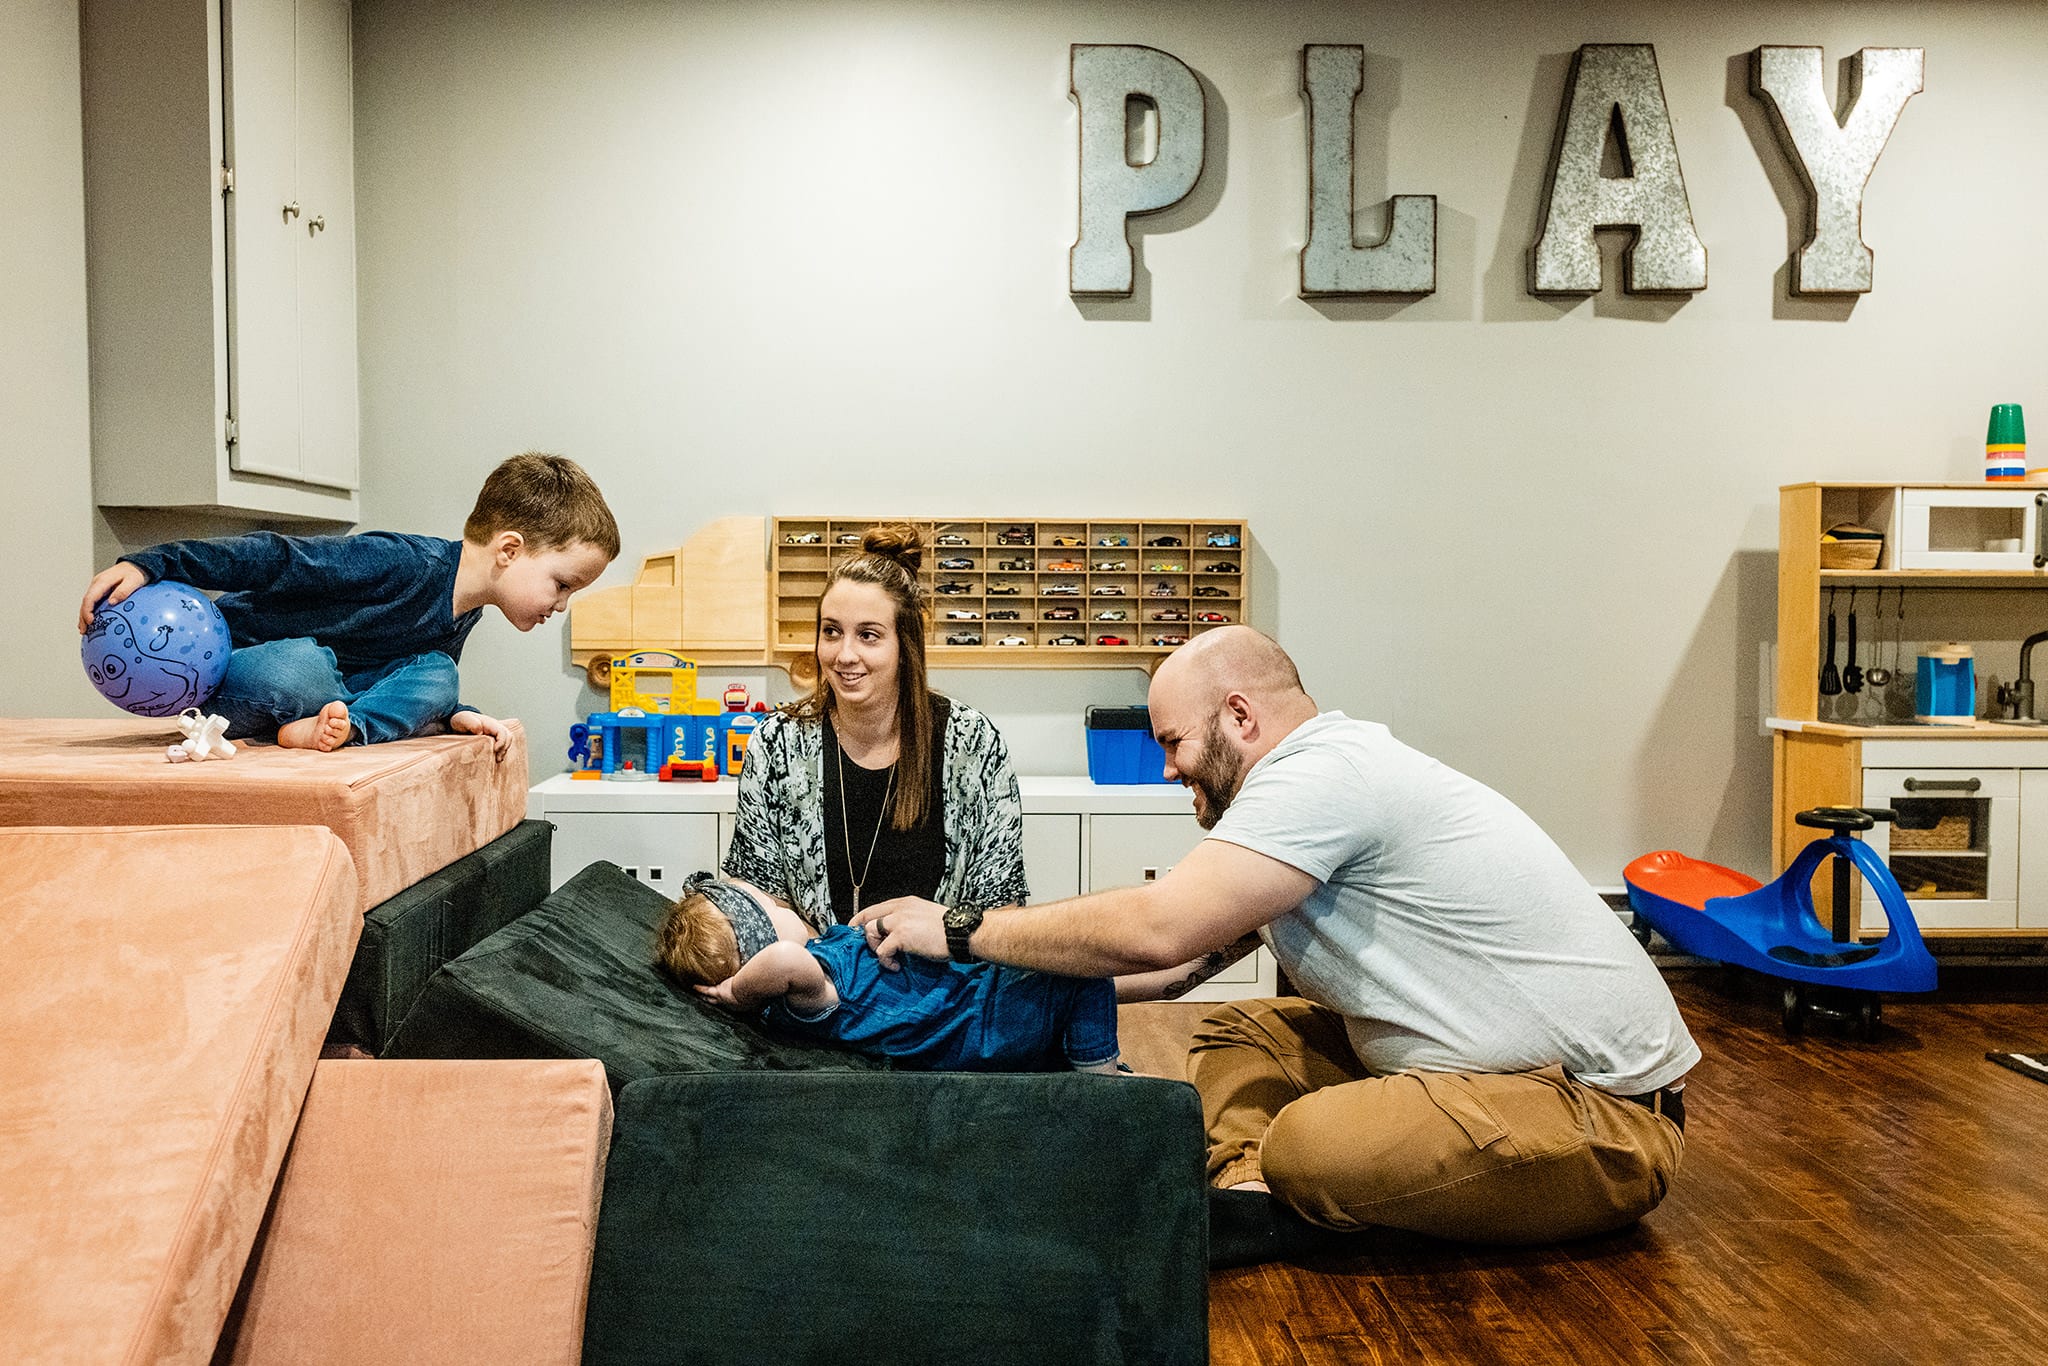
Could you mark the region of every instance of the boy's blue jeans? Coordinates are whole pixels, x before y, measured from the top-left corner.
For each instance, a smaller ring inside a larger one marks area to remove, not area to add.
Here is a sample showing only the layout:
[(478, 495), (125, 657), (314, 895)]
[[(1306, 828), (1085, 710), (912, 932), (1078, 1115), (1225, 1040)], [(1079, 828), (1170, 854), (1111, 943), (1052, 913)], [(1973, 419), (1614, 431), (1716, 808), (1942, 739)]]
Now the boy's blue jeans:
[(224, 678), (205, 710), (228, 718), (227, 737), (268, 736), (285, 723), (315, 714), (329, 702), (340, 700), (348, 705), (353, 732), (349, 743), (380, 743), (440, 731), (458, 705), (458, 671), (455, 662), (444, 652), (431, 651), (399, 659), (375, 669), (343, 676), (332, 651), (309, 638), (291, 638), (232, 650)]

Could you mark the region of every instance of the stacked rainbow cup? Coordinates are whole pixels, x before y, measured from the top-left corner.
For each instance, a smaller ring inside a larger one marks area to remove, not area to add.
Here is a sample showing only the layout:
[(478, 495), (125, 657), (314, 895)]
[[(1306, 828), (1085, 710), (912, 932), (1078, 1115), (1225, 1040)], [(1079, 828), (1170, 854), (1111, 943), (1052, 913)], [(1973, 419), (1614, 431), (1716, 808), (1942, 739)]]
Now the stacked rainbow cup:
[(1985, 479), (1991, 482), (2022, 482), (2028, 477), (2022, 408), (2020, 404), (1997, 404), (1991, 408), (1986, 440)]

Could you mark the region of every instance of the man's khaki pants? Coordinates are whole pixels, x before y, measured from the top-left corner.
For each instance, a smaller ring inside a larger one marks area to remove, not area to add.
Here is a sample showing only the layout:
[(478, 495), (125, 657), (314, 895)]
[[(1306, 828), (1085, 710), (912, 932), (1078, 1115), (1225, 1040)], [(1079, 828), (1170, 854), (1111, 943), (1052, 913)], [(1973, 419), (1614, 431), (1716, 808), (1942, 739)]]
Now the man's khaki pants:
[(1384, 1225), (1450, 1239), (1490, 1243), (1537, 1243), (1595, 1234), (1626, 1226), (1658, 1205), (1679, 1165), (1685, 1140), (1677, 1125), (1652, 1109), (1577, 1083), (1558, 1066), (1521, 1074), (1406, 1073), (1372, 1077), (1351, 1050), (1341, 1014), (1303, 999), (1235, 1002), (1204, 1019), (1191, 1044), (1190, 1075), (1201, 1096), (1209, 1142), (1208, 1179), (1219, 1187), (1262, 1178), (1278, 1198), (1312, 1222), (1337, 1230)]

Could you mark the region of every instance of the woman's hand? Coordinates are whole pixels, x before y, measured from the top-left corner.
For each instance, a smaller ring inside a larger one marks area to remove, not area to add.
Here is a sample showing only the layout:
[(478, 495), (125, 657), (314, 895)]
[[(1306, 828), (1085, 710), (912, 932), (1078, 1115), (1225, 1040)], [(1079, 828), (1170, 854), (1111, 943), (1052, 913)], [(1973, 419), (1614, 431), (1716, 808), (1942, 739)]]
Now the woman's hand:
[(943, 918), (946, 908), (933, 901), (912, 897), (901, 897), (864, 908), (849, 923), (862, 929), (885, 969), (900, 969), (900, 954), (906, 951), (925, 958), (944, 959), (949, 957)]

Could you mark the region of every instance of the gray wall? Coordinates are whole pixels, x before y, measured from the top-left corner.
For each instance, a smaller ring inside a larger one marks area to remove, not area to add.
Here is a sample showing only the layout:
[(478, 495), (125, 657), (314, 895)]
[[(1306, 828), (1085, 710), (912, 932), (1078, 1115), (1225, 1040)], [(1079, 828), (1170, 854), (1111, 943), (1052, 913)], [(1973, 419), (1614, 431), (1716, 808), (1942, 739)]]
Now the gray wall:
[[(356, 31), (365, 524), (453, 533), (490, 464), (531, 445), (576, 455), (614, 495), (628, 551), (607, 582), (721, 514), (878, 513), (1242, 515), (1254, 526), (1261, 620), (1294, 652), (1319, 702), (1378, 720), (1524, 804), (1599, 883), (1642, 849), (1672, 846), (1760, 872), (1768, 856), (1769, 752), (1757, 721), (1773, 612), (1777, 485), (1807, 479), (1976, 479), (1986, 404), (2020, 400), (2039, 414), (2047, 281), (2033, 245), (2048, 108), (2033, 92), (2048, 46), (2048, 12), (2033, 4), (1602, 5), (909, 3), (725, 4), (613, 0), (358, 1)], [(1533, 299), (1521, 287), (1566, 66), (1581, 42), (1654, 42), (1713, 286), (1691, 301)], [(1864, 44), (1925, 46), (1928, 90), (1909, 104), (1865, 199), (1878, 288), (1853, 306), (1788, 300), (1784, 262), (1798, 232), (1800, 193), (1745, 86), (1746, 54), (1761, 42), (1823, 45), (1829, 65)], [(1194, 67), (1211, 100), (1209, 169), (1190, 203), (1142, 224), (1141, 288), (1129, 304), (1076, 304), (1064, 288), (1074, 217), (1075, 109), (1066, 96), (1069, 43), (1150, 43)], [(57, 249), (10, 275), (67, 293), (7, 331), (23, 358), (69, 355), (53, 384), (6, 382), (60, 422), (34, 445), (9, 427), (8, 473), (47, 452), (55, 479), (31, 490), (34, 620), (65, 624), (88, 566), (78, 252), (71, 5), (11, 17), (44, 81), (27, 120), (57, 176), (64, 200), (33, 215)], [(1358, 42), (1370, 55), (1359, 125), (1359, 196), (1438, 195), (1440, 291), (1413, 304), (1308, 305), (1294, 296), (1306, 192), (1298, 49), (1306, 42)], [(558, 623), (523, 638), (494, 620), (473, 637), (464, 672), (473, 701), (530, 723), (538, 774), (555, 766), (568, 724), (592, 706)], [(1140, 672), (953, 672), (940, 685), (994, 712), (1028, 772), (1081, 769), (1080, 705), (1142, 696)], [(0, 665), (9, 710), (94, 712), (64, 624)]]
[(5, 643), (0, 649), (0, 717), (87, 713), (99, 703), (82, 671), (74, 618), (93, 566), (96, 518), (91, 505), (77, 10), (75, 0), (17, 0), (0, 9), (0, 183), (0, 348), (0, 503), (7, 519), (12, 560), (4, 605)]
[[(2047, 279), (2037, 267), (2035, 166), (2048, 124), (2031, 75), (2048, 55), (2048, 14), (2037, 5), (1294, 5), (1081, 3), (736, 5), (520, 1), (436, 6), (369, 0), (358, 7), (358, 106), (367, 521), (452, 528), (492, 460), (534, 443), (575, 454), (615, 496), (631, 558), (727, 513), (897, 512), (1241, 514), (1256, 532), (1264, 622), (1295, 655), (1319, 702), (1366, 717), (1504, 790), (1553, 831), (1590, 878), (1611, 884), (1634, 853), (1671, 846), (1761, 871), (1768, 856), (1769, 748), (1759, 729), (1761, 651), (1773, 633), (1777, 485), (1814, 478), (1978, 478), (1986, 404), (2039, 401)], [(1532, 299), (1522, 284), (1569, 54), (1594, 40), (1655, 43), (1713, 287), (1690, 301)], [(1925, 46), (1928, 90), (1909, 104), (1866, 196), (1878, 288), (1853, 306), (1789, 301), (1784, 273), (1802, 201), (1746, 84), (1746, 54), (1759, 43), (1823, 44), (1828, 64), (1864, 45)], [(1075, 111), (1065, 92), (1072, 41), (1150, 43), (1196, 69), (1211, 99), (1209, 167), (1191, 202), (1147, 226), (1138, 298), (1126, 305), (1075, 304), (1064, 287), (1075, 214)], [(1361, 203), (1399, 191), (1440, 197), (1440, 291), (1415, 304), (1311, 306), (1293, 296), (1306, 192), (1299, 49), (1306, 42), (1359, 42), (1370, 55), (1359, 148)], [(1080, 768), (1079, 705), (1139, 696), (1139, 673), (958, 673), (941, 684), (996, 713), (1028, 771)], [(565, 666), (567, 645), (480, 629), (466, 668), (478, 704), (524, 715), (545, 768), (562, 727), (594, 701)]]

